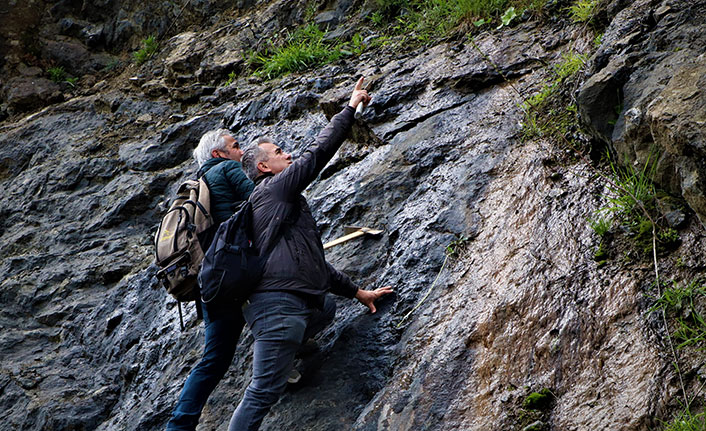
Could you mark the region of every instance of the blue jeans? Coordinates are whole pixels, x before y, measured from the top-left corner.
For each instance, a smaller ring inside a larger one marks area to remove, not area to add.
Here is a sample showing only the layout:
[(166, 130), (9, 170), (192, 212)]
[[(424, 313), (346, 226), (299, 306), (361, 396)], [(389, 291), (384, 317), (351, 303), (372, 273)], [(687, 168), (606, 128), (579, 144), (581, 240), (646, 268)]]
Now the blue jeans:
[(285, 390), (289, 374), (292, 369), (295, 355), (304, 341), (320, 332), (332, 321), (335, 315), (335, 302), (329, 297), (324, 298), (322, 310), (311, 306), (305, 299), (287, 292), (262, 292), (251, 295), (249, 304), (242, 310), (254, 336), (253, 359), (253, 377), (232, 417), (228, 431), (253, 431), (259, 429), (263, 419)]
[(167, 431), (193, 431), (196, 427), (203, 408), (209, 396), (226, 372), (231, 364), (242, 329), (244, 325), (244, 321), (240, 308), (233, 306), (227, 309), (213, 310), (210, 319), (207, 308), (202, 306), (205, 329), (205, 343), (204, 352), (200, 362), (194, 368), (185, 383), (177, 404), (167, 425)]

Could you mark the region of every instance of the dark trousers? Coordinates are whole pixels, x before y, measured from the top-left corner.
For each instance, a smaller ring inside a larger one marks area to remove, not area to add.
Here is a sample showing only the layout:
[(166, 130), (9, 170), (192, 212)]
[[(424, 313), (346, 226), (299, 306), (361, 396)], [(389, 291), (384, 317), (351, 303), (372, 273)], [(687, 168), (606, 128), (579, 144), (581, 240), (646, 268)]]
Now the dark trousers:
[(167, 425), (167, 431), (194, 431), (197, 425), (203, 408), (209, 396), (226, 372), (231, 364), (242, 329), (245, 323), (240, 308), (234, 306), (226, 310), (212, 310), (210, 317), (208, 310), (202, 305), (205, 328), (205, 346), (202, 358), (192, 371), (185, 383), (177, 404)]
[(322, 309), (312, 306), (311, 302), (297, 295), (285, 292), (263, 292), (251, 295), (249, 304), (244, 307), (243, 312), (254, 337), (253, 356), (253, 374), (252, 379), (231, 419), (229, 431), (253, 431), (259, 428), (263, 419), (285, 390), (289, 374), (292, 369), (295, 355), (305, 340), (314, 336), (328, 325), (335, 316), (335, 302), (329, 297), (324, 297)]

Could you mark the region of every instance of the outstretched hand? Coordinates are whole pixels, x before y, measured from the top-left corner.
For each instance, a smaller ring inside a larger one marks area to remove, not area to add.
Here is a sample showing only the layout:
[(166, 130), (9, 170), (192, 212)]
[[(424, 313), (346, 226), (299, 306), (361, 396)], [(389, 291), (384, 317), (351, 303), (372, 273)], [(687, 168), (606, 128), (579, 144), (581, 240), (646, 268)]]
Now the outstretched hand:
[(371, 98), (368, 94), (366, 90), (363, 90), (363, 86), (364, 78), (362, 75), (356, 84), (355, 88), (351, 96), (350, 100), (349, 105), (355, 109), (361, 102), (367, 105), (370, 102)]
[(385, 295), (393, 292), (392, 287), (390, 286), (386, 286), (373, 290), (367, 290), (359, 289), (355, 297), (357, 299), (364, 305), (368, 307), (372, 314), (376, 312), (374, 301), (381, 297)]

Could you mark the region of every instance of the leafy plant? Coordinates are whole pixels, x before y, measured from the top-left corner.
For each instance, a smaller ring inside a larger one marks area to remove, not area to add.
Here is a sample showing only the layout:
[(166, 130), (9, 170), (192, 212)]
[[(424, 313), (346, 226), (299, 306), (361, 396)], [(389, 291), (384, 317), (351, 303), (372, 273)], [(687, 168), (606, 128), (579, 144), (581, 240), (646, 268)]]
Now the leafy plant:
[(509, 26), (513, 19), (517, 17), (517, 14), (514, 7), (510, 6), (506, 11), (500, 18), (501, 20), (501, 24), (495, 29), (499, 29), (505, 26)]
[(64, 81), (67, 83), (72, 87), (76, 88), (76, 83), (78, 82), (79, 78), (77, 77), (71, 77), (73, 78), (68, 78)]
[(576, 23), (588, 22), (594, 17), (597, 11), (597, 7), (599, 2), (598, 0), (579, 0), (569, 8), (572, 21)]
[(158, 50), (158, 44), (154, 36), (150, 34), (150, 36), (146, 38), (141, 41), (142, 47), (140, 50), (133, 52), (133, 58), (136, 64), (140, 65), (152, 57)]
[(59, 83), (65, 81), (67, 75), (63, 67), (52, 67), (47, 70), (48, 75), (49, 73), (49, 78), (53, 81)]
[(446, 247), (445, 252), (448, 256), (454, 256), (458, 254), (461, 250), (465, 248), (466, 245), (470, 239), (470, 237), (466, 235), (460, 235), (454, 240)]
[(234, 81), (237, 76), (235, 71), (233, 71), (229, 73), (227, 81), (224, 84), (224, 86), (228, 86)]
[(610, 229), (612, 225), (612, 219), (604, 217), (600, 214), (596, 214), (596, 218), (589, 220), (590, 226), (599, 236), (604, 236)]
[(595, 37), (593, 43), (595, 49), (599, 48), (602, 42), (603, 34), (602, 32)]

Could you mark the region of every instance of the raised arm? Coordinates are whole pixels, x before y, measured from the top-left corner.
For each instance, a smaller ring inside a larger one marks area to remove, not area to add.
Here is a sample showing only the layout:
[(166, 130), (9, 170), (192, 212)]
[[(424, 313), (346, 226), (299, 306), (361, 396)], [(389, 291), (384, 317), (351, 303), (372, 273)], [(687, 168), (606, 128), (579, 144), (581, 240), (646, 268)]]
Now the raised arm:
[(303, 191), (310, 183), (314, 181), (342, 144), (350, 131), (354, 120), (355, 108), (361, 103), (366, 103), (370, 101), (370, 97), (366, 91), (362, 89), (364, 78), (360, 77), (352, 93), (348, 106), (339, 113), (332, 117), (328, 124), (318, 135), (314, 143), (307, 148), (300, 157), (296, 160), (285, 170), (276, 176), (271, 182), (273, 186), (281, 188), (282, 195), (294, 197)]

